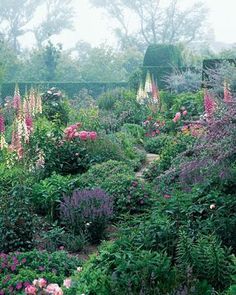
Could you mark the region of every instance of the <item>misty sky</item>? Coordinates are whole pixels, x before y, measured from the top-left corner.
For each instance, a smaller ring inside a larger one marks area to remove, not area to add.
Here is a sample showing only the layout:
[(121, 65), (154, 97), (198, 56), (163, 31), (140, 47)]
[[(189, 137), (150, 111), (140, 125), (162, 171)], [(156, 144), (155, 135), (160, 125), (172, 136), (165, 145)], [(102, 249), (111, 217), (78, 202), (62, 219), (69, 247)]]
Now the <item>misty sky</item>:
[[(74, 4), (76, 8), (75, 31), (71, 32), (67, 31), (56, 37), (54, 40), (63, 44), (64, 49), (72, 47), (78, 40), (83, 40), (95, 45), (102, 43), (113, 45), (115, 44), (115, 39), (112, 32), (110, 21), (102, 11), (94, 8), (89, 4), (89, 0), (74, 0)], [(227, 43), (236, 43), (236, 19), (235, 15), (236, 11), (236, 0), (204, 0), (204, 1), (209, 9), (209, 23), (215, 32), (215, 40)], [(30, 48), (30, 44), (26, 41), (30, 40), (26, 36), (24, 41)], [(190, 4), (191, 4), (192, 0), (183, 0)]]

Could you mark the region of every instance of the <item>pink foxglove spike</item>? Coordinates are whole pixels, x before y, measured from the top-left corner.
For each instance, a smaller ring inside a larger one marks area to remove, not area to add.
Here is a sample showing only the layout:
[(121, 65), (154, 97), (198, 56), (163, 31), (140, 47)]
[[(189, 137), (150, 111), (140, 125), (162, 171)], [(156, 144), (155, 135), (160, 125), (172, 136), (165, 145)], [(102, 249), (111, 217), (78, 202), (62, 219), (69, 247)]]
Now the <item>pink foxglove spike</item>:
[(15, 90), (13, 100), (13, 108), (17, 110), (18, 111), (20, 111), (21, 107), (21, 100), (19, 88), (17, 84), (16, 83)]
[(214, 99), (207, 89), (205, 89), (204, 94), (204, 106), (205, 112), (208, 118), (210, 118), (213, 114), (215, 111), (216, 107), (216, 103)]
[(233, 101), (233, 98), (232, 93), (231, 93), (229, 84), (225, 81), (224, 84), (224, 101), (225, 103), (229, 103)]
[(5, 131), (5, 124), (4, 117), (1, 113), (0, 116), (0, 133), (4, 133)]
[(30, 91), (29, 101), (30, 107), (30, 112), (31, 116), (34, 116), (35, 114), (36, 105), (35, 92), (32, 88)]

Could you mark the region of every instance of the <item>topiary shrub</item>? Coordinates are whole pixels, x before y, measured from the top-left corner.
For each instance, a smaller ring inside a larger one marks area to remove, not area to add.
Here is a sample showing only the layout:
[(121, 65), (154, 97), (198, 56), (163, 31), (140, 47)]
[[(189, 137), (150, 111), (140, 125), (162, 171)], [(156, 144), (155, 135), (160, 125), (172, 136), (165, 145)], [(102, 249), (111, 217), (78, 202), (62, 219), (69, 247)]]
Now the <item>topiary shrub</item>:
[(143, 71), (142, 75), (144, 80), (148, 71), (153, 75), (155, 80), (158, 82), (158, 86), (162, 89), (165, 88), (165, 83), (163, 83), (163, 79), (167, 76), (173, 72), (173, 67), (179, 68), (182, 66), (183, 62), (180, 49), (177, 46), (168, 44), (153, 44), (148, 47), (144, 57), (143, 66)]

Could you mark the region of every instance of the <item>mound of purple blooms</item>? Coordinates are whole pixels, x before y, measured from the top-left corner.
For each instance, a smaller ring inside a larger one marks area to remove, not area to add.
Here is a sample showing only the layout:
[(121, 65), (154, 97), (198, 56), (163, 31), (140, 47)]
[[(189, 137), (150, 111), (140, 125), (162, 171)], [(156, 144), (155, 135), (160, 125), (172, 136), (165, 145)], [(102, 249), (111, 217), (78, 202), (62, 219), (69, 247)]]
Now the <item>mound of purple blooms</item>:
[(72, 196), (64, 196), (60, 206), (60, 211), (62, 220), (67, 221), (75, 224), (79, 221), (84, 222), (92, 222), (97, 220), (101, 218), (110, 219), (113, 214), (113, 203), (112, 198), (105, 193), (101, 188), (95, 188), (97, 189), (89, 190), (85, 189), (83, 190), (77, 190), (73, 192)]

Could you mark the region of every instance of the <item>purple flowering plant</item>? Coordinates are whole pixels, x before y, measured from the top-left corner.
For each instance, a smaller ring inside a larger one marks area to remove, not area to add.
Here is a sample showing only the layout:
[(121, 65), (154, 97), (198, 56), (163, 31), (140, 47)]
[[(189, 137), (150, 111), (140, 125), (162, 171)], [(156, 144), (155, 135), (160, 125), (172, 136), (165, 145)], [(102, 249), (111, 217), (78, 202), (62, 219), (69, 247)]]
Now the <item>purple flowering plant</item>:
[(64, 197), (60, 205), (60, 214), (62, 222), (76, 233), (86, 232), (89, 234), (89, 238), (94, 242), (98, 242), (102, 238), (108, 221), (112, 218), (113, 214), (113, 201), (111, 197), (100, 188), (96, 188), (89, 190), (86, 189), (82, 190), (75, 190), (71, 196), (64, 196)]

